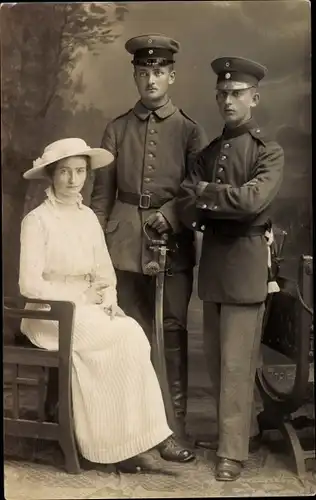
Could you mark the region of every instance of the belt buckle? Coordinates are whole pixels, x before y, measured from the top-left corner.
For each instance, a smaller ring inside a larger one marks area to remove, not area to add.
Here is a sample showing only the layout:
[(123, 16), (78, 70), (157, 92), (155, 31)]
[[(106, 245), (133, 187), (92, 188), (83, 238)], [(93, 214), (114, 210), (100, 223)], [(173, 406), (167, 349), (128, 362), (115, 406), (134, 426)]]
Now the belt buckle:
[(151, 199), (151, 195), (145, 194), (141, 194), (139, 200), (139, 208), (145, 209), (149, 209), (150, 207)]

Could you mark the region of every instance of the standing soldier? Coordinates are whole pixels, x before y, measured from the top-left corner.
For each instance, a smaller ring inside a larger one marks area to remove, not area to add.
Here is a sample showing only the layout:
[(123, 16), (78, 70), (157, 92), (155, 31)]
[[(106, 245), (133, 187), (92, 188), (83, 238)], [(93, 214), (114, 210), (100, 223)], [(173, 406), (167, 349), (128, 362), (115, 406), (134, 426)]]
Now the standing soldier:
[(212, 68), (218, 76), (216, 100), (225, 125), (222, 135), (214, 140), (199, 154), (195, 164), (181, 188), (178, 200), (179, 215), (185, 226), (204, 232), (198, 282), (199, 295), (204, 303), (204, 342), (207, 361), (217, 401), (219, 434), (217, 445), (218, 462), (216, 472), (216, 479), (227, 481), (236, 479), (240, 474), (243, 461), (247, 460), (250, 442), (249, 437), (259, 431), (251, 428), (251, 418), (254, 389), (254, 380), (260, 345), (264, 304), (268, 291), (268, 262), (269, 252), (265, 236), (270, 208), (279, 190), (282, 181), (284, 160), (283, 150), (276, 142), (268, 138), (256, 124), (250, 113), (259, 101), (258, 83), (265, 76), (266, 68), (252, 61), (235, 57), (224, 57), (212, 61)]
[(102, 146), (112, 152), (115, 158), (112, 166), (99, 170), (95, 177), (91, 205), (105, 231), (109, 251), (117, 274), (119, 306), (141, 324), (150, 341), (154, 311), (154, 278), (148, 274), (147, 267), (153, 256), (143, 229), (145, 221), (151, 235), (168, 232), (170, 242), (175, 250), (168, 258), (164, 294), (164, 323), (167, 369), (175, 413), (182, 433), (184, 436), (188, 378), (187, 355), (187, 311), (192, 290), (193, 270), (195, 263), (194, 232), (181, 225), (176, 214), (175, 197), (196, 155), (207, 143), (207, 138), (200, 126), (172, 103), (168, 95), (169, 86), (175, 82), (174, 55), (181, 45), (176, 41), (160, 34), (138, 36), (128, 40), (125, 46), (126, 50), (133, 55), (134, 78), (140, 97), (134, 108), (110, 122), (103, 133)]

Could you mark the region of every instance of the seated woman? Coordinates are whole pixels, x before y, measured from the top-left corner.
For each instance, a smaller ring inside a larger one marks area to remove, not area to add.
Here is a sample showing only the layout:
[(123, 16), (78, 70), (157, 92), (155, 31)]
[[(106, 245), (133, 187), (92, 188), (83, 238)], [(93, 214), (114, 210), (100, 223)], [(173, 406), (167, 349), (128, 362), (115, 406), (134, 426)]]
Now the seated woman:
[[(52, 184), (46, 191), (47, 199), (23, 219), (21, 230), (21, 245), (19, 286), (21, 294), (27, 298), (67, 300), (75, 303), (72, 363), (72, 390), (75, 432), (81, 455), (92, 462), (117, 464), (118, 469), (134, 472), (139, 469), (140, 459), (136, 456), (152, 448), (157, 447), (163, 459), (185, 463), (194, 458), (194, 454), (178, 444), (168, 426), (162, 397), (158, 381), (150, 359), (150, 346), (146, 336), (139, 324), (125, 314), (117, 305), (116, 286), (116, 275), (109, 256), (103, 232), (97, 218), (91, 209), (83, 205), (80, 193), (89, 171), (110, 164), (113, 160), (112, 154), (104, 149), (91, 148), (81, 139), (71, 138), (57, 141), (46, 147), (42, 156), (34, 162), (34, 167), (23, 174), (25, 179), (37, 179), (49, 176)], [(31, 319), (23, 319), (20, 330), (37, 346), (51, 350), (58, 350), (58, 331), (57, 322)], [(28, 304), (29, 308), (44, 308), (41, 304)]]

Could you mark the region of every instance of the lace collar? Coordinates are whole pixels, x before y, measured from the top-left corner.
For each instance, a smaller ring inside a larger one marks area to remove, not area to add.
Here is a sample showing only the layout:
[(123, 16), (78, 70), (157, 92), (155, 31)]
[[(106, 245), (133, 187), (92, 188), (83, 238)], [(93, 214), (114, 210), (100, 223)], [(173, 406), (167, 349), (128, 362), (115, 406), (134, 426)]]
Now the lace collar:
[(72, 203), (68, 203), (65, 201), (61, 200), (57, 198), (51, 185), (45, 191), (47, 197), (47, 201), (51, 203), (54, 206), (58, 205), (57, 204), (69, 206), (77, 204), (78, 208), (82, 209), (83, 205), (82, 200), (83, 200), (82, 195), (78, 193), (76, 201)]

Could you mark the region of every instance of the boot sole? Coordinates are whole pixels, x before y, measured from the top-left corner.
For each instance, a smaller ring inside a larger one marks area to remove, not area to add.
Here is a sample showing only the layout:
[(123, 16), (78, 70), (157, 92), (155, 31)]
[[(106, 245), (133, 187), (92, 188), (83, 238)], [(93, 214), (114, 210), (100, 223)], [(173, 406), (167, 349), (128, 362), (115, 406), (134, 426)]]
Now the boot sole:
[(235, 481), (240, 478), (240, 473), (239, 475), (233, 478), (223, 478), (215, 476), (216, 481), (223, 482), (230, 482)]
[(180, 463), (186, 463), (194, 461), (196, 459), (195, 454), (184, 459), (178, 460), (173, 459), (175, 458), (169, 458), (161, 456), (162, 459), (169, 462)]

